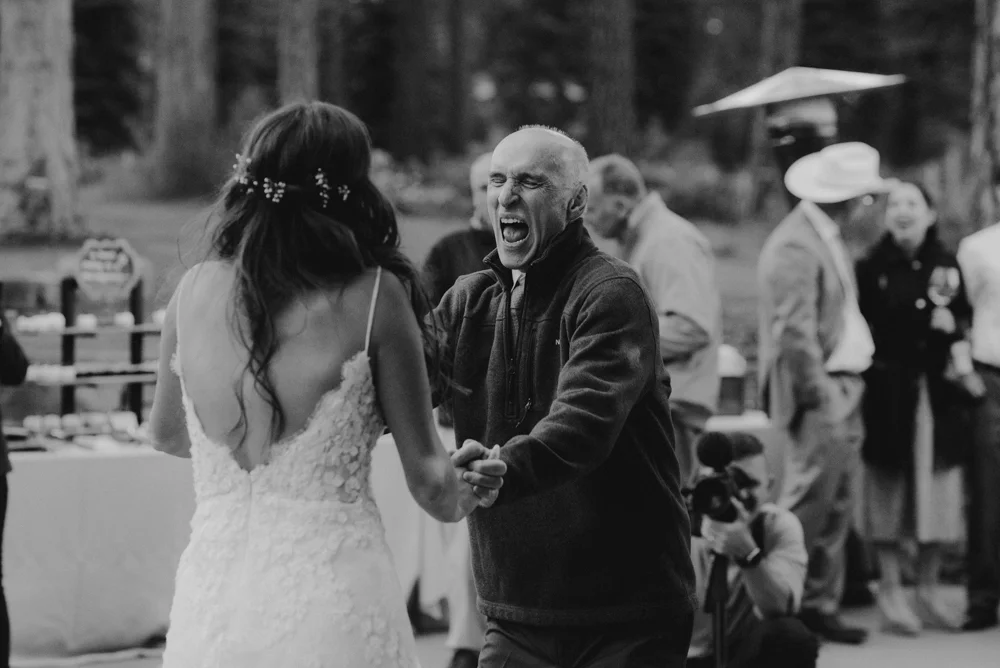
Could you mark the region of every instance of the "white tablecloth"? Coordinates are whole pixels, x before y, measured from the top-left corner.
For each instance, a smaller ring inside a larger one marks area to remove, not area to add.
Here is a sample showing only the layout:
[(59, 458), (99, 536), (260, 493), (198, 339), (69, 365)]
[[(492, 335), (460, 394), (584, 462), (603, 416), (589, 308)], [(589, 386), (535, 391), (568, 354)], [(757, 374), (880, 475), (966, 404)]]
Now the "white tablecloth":
[[(3, 554), (4, 580), (12, 626), (13, 654), (23, 656), (69, 656), (134, 646), (167, 629), (176, 565), (189, 537), (189, 524), (194, 507), (190, 462), (147, 450), (131, 449), (113, 453), (14, 453)], [(422, 602), (429, 607), (446, 595), (448, 578), (446, 550), (454, 525), (439, 524), (420, 509), (410, 495), (392, 436), (383, 436), (373, 452), (372, 482), (404, 596), (420, 578)], [(453, 431), (440, 430), (445, 447), (453, 446)]]
[(3, 554), (4, 581), (12, 627), (12, 650), (15, 655), (65, 656), (132, 646), (165, 631), (173, 589), (174, 572), (189, 535), (189, 524), (194, 506), (189, 462), (138, 449), (115, 453), (13, 453), (14, 470), (9, 476), (9, 502)]

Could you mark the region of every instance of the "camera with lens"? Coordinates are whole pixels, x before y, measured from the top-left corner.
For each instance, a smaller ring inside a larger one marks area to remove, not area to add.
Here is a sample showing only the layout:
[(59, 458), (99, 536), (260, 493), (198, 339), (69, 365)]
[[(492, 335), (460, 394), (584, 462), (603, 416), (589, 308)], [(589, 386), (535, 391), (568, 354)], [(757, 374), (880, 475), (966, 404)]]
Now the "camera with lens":
[(692, 533), (700, 536), (700, 516), (706, 516), (717, 522), (730, 523), (735, 522), (740, 515), (732, 500), (737, 499), (750, 513), (755, 509), (756, 499), (750, 491), (755, 482), (738, 467), (733, 467), (734, 439), (755, 437), (748, 434), (727, 434), (719, 432), (710, 432), (703, 435), (699, 441), (696, 449), (699, 462), (712, 471), (698, 475), (691, 486), (682, 490), (691, 516), (699, 521), (692, 521)]

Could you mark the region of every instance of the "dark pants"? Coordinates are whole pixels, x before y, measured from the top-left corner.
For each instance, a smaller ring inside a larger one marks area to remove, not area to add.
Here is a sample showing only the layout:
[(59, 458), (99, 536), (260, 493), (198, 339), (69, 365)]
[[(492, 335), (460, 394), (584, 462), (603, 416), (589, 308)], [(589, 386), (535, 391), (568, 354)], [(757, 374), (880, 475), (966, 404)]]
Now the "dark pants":
[[(816, 668), (819, 650), (819, 640), (797, 618), (785, 617), (760, 622), (746, 637), (734, 643), (729, 651), (727, 668)], [(715, 664), (714, 656), (688, 659), (687, 668), (714, 668)]]
[(3, 572), (2, 568), (3, 536), (8, 497), (8, 488), (7, 475), (3, 473), (0, 477), (0, 668), (7, 668), (9, 664), (10, 650), (10, 627), (5, 596), (2, 584)]
[(985, 384), (986, 394), (976, 409), (970, 468), (967, 475), (970, 497), (968, 524), (968, 604), (970, 610), (996, 610), (1000, 600), (1000, 403), (1000, 368), (977, 364), (977, 370)]
[(596, 627), (554, 627), (526, 625), (488, 619), (484, 646), (480, 654), (479, 668), (683, 668), (692, 633), (693, 615), (682, 621), (652, 624), (648, 623), (611, 625)]

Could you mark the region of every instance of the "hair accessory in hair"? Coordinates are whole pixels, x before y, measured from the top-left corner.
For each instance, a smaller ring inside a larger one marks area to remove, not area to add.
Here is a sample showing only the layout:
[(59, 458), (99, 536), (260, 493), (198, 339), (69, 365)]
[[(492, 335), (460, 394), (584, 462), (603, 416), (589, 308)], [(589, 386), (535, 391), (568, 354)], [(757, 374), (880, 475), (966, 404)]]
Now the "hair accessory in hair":
[(350, 188), (346, 185), (341, 185), (337, 187), (338, 194), (342, 195), (342, 201), (346, 201), (350, 193)]
[(274, 181), (266, 177), (263, 180), (263, 189), (265, 198), (274, 203), (279, 203), (284, 195), (286, 184), (281, 181)]
[(249, 176), (249, 170), (250, 158), (246, 158), (237, 152), (236, 157), (237, 162), (233, 165), (236, 181), (248, 190), (253, 191), (254, 187), (259, 184), (253, 179)]
[(321, 168), (316, 170), (315, 181), (319, 196), (322, 202), (322, 206), (325, 210), (329, 203), (330, 193), (332, 189), (330, 185), (327, 177), (324, 171)]

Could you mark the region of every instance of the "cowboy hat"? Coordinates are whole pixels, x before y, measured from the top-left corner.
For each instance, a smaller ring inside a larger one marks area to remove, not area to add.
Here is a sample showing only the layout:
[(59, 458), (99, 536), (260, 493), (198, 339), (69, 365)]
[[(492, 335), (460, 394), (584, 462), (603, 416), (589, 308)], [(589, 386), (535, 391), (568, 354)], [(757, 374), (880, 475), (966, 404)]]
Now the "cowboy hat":
[(791, 194), (801, 200), (823, 204), (842, 202), (862, 196), (887, 190), (890, 183), (879, 175), (880, 157), (877, 150), (861, 142), (848, 142), (829, 146), (816, 153), (805, 156), (791, 165), (784, 178), (786, 187)]

